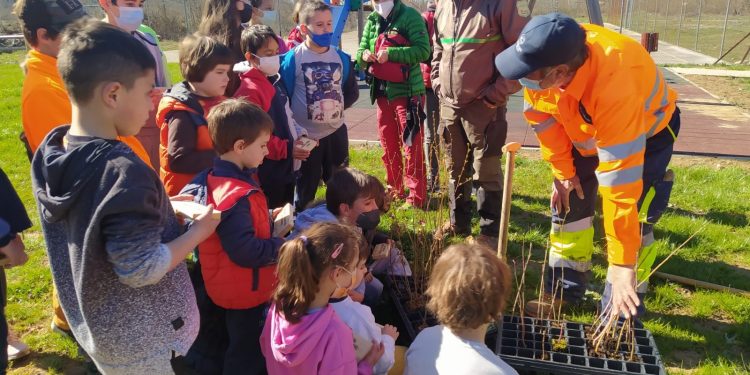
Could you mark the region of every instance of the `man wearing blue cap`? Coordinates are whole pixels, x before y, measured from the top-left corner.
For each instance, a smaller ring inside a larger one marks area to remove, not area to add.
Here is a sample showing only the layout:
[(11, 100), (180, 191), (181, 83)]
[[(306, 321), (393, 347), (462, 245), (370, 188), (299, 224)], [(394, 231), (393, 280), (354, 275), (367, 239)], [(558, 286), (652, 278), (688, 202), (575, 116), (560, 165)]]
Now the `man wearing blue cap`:
[(590, 272), (594, 230), (592, 225), (598, 191), (601, 195), (609, 265), (602, 307), (605, 314), (618, 313), (626, 317), (645, 313), (642, 301), (656, 253), (652, 228), (667, 206), (673, 182), (673, 173), (667, 169), (680, 125), (679, 110), (676, 106), (677, 93), (668, 87), (663, 75), (644, 48), (634, 40), (597, 25), (581, 24), (559, 12), (535, 17), (524, 27), (516, 43), (498, 55), (494, 64), (505, 79), (517, 79), (524, 86), (525, 116), (539, 140), (543, 158), (550, 163), (555, 178), (552, 196), (552, 226), (544, 295), (526, 306), (527, 314), (547, 316), (564, 302), (575, 302), (583, 297)]
[(431, 75), (432, 87), (439, 100), (441, 121), (439, 128), (448, 156), (450, 212), (450, 222), (439, 228), (438, 237), (448, 234), (467, 236), (471, 233), (471, 206), (472, 182), (476, 188), (477, 210), (479, 217), (480, 234), (476, 241), (492, 248), (497, 247), (502, 193), (501, 148), (505, 142), (507, 130), (506, 113), (506, 103), (509, 95), (521, 89), (516, 81), (503, 79), (492, 66), (492, 61), (497, 54), (515, 42), (522, 28), (529, 20), (528, 0), (446, 0), (437, 2), (434, 18), (435, 29)]

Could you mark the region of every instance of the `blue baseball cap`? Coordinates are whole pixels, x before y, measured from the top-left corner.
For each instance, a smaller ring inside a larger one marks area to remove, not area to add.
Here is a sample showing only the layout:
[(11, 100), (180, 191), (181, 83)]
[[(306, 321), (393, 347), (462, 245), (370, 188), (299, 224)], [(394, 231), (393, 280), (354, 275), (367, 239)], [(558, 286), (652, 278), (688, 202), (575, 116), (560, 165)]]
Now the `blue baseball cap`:
[(521, 32), (517, 42), (504, 50), (495, 59), (495, 67), (504, 78), (514, 80), (522, 78), (539, 69), (566, 63), (573, 59), (585, 44), (585, 31), (575, 20), (561, 13), (550, 13), (533, 17), (526, 25)]

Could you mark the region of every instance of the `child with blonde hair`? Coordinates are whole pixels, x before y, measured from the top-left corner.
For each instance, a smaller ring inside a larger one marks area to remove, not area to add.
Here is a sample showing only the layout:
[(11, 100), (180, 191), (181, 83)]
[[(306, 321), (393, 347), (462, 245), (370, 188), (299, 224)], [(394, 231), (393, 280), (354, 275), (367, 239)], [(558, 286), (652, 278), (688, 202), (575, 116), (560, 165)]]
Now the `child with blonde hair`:
[(373, 366), (383, 354), (383, 345), (375, 343), (363, 359), (357, 363), (352, 331), (339, 317), (329, 304), (329, 300), (337, 288), (350, 288), (354, 282), (360, 244), (360, 235), (350, 227), (332, 223), (320, 223), (314, 225), (293, 240), (286, 242), (280, 250), (278, 266), (278, 281), (261, 337), (261, 347), (269, 375), (284, 374), (371, 374)]
[(501, 318), (508, 294), (511, 288), (509, 267), (489, 249), (481, 245), (458, 244), (448, 247), (439, 258), (433, 269), (426, 293), (430, 299), (426, 306), (437, 318), (441, 324), (421, 331), (407, 351), (406, 368), (405, 374), (436, 375), (440, 374), (493, 375), (518, 374), (483, 343), (489, 323)]

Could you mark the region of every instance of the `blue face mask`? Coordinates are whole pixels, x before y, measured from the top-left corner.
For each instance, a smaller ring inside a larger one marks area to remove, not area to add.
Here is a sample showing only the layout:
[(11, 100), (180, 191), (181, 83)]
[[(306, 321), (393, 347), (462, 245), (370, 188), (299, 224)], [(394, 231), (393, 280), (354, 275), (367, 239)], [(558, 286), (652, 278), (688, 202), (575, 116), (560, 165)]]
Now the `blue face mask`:
[(261, 19), (262, 24), (269, 26), (271, 26), (278, 22), (278, 12), (271, 10), (265, 10)]
[(317, 45), (321, 47), (329, 47), (331, 44), (331, 42), (333, 34), (332, 32), (327, 33), (317, 34), (313, 33), (310, 29), (309, 34), (313, 42)]
[(533, 80), (525, 78), (521, 78), (518, 80), (521, 85), (530, 90), (537, 90), (535, 91), (542, 90), (542, 89), (540, 85), (540, 81), (536, 80)]

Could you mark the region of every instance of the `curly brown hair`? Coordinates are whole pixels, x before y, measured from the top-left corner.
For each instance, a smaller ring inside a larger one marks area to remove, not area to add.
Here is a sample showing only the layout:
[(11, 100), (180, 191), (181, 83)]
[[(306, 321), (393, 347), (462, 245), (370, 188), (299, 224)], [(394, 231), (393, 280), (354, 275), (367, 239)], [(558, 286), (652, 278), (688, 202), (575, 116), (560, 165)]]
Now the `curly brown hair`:
[[(293, 324), (298, 322), (304, 316), (318, 291), (320, 281), (324, 273), (333, 267), (340, 266), (347, 267), (358, 255), (362, 244), (361, 235), (351, 227), (335, 223), (316, 223), (305, 231), (298, 237), (283, 244), (279, 252), (279, 260), (277, 269), (278, 283), (274, 292), (273, 300), (277, 311), (281, 312), (286, 320)], [(332, 255), (339, 245), (343, 245), (339, 254), (334, 259)]]
[(451, 329), (473, 329), (498, 319), (501, 315), (511, 288), (510, 271), (509, 267), (488, 248), (480, 245), (458, 244), (446, 248), (433, 268), (426, 293), (430, 298), (427, 304), (427, 308), (436, 315), (437, 319), (444, 325)]

